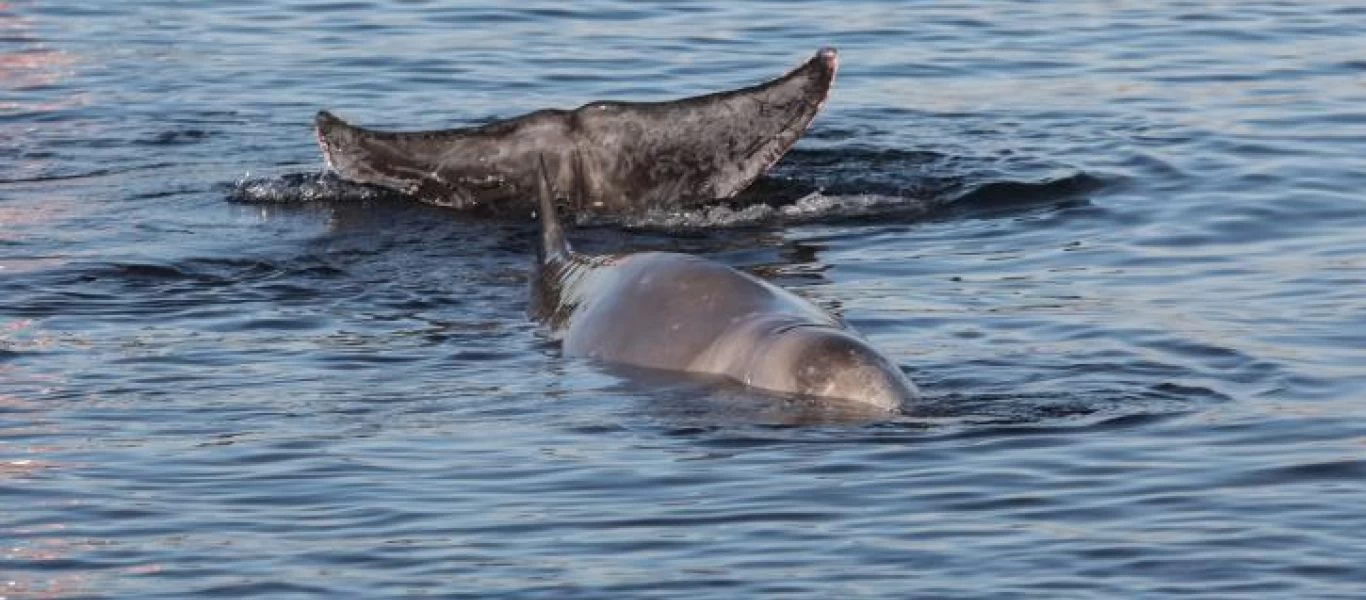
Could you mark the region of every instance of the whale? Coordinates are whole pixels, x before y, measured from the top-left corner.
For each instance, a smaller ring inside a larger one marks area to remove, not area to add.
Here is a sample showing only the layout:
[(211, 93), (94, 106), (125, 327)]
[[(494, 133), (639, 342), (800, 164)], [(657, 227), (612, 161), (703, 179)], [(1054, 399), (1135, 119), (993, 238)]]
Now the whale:
[(547, 326), (565, 355), (639, 368), (715, 376), (766, 392), (811, 400), (849, 403), (889, 414), (897, 414), (919, 396), (917, 388), (903, 372), (848, 324), (787, 290), (719, 263), (689, 254), (653, 251), (618, 255), (584, 255), (571, 249), (557, 207), (573, 202), (553, 188), (553, 167), (543, 166), (537, 193), (539, 228), (528, 310), (531, 318)]
[(474, 127), (427, 131), (384, 131), (354, 126), (324, 109), (315, 117), (315, 134), (328, 168), (347, 181), (384, 187), (429, 203), (481, 214), (523, 216), (533, 209), (541, 156), (556, 168), (550, 175), (556, 189), (573, 190), (572, 203), (564, 208), (573, 214), (638, 214), (651, 210), (694, 206), (732, 198), (769, 170), (796, 143), (825, 104), (838, 69), (838, 51), (827, 47), (781, 77), (749, 87), (663, 102), (594, 101), (572, 110), (546, 109)]

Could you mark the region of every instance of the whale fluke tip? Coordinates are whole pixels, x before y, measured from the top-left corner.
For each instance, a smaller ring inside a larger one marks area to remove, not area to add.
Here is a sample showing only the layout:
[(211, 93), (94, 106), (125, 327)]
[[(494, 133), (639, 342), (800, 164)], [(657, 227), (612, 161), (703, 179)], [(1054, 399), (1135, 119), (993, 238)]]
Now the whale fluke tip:
[(333, 125), (344, 123), (342, 120), (326, 110), (319, 110), (315, 117), (315, 125), (320, 128)]

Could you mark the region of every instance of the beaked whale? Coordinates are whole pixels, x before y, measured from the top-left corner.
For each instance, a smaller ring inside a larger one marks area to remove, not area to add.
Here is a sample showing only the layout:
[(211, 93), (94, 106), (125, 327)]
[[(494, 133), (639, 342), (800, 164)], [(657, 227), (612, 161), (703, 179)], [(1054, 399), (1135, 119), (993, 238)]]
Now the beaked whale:
[(539, 157), (546, 156), (557, 169), (550, 175), (557, 190), (574, 190), (572, 212), (621, 214), (692, 205), (734, 197), (774, 165), (801, 136), (825, 103), (838, 68), (837, 51), (824, 47), (805, 63), (781, 77), (752, 87), (665, 102), (592, 102), (574, 110), (543, 110), (477, 127), (417, 132), (387, 132), (356, 127), (323, 110), (315, 118), (315, 132), (328, 166), (346, 180), (394, 189), (433, 204), (492, 214), (523, 215), (535, 205), (527, 202), (537, 188)]
[[(646, 252), (617, 256), (586, 256), (571, 250), (557, 214), (556, 197), (548, 174), (539, 179), (537, 198), (540, 227), (529, 314), (547, 325), (562, 344), (564, 354), (653, 369), (719, 375), (757, 389), (809, 398), (858, 402), (893, 413), (918, 396), (917, 388), (898, 368), (845, 323), (790, 292), (726, 266), (690, 254)], [(555, 173), (543, 165), (542, 172)]]

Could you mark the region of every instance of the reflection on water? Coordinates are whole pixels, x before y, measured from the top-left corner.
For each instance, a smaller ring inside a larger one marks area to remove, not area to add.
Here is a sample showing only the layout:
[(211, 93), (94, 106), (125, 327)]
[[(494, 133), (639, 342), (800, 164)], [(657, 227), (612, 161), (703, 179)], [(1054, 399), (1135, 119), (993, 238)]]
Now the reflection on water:
[[(0, 89), (6, 96), (0, 99), (0, 116), (17, 113), (43, 113), (71, 107), (83, 102), (84, 94), (76, 93), (64, 94), (57, 98), (35, 99), (25, 102), (24, 98), (41, 98), (72, 76), (77, 62), (76, 57), (67, 51), (54, 49), (35, 36), (34, 19), (18, 15), (19, 8), (10, 3), (0, 2), (0, 35), (4, 36), (6, 44), (0, 48)], [(0, 137), (6, 137), (10, 134), (0, 128)]]

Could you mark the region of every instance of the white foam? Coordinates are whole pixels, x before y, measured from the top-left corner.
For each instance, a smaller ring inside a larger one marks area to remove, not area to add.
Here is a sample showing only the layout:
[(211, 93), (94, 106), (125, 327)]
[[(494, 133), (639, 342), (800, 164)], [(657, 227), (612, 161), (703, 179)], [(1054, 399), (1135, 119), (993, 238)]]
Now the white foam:
[(796, 224), (888, 214), (909, 215), (924, 214), (935, 204), (921, 199), (876, 194), (830, 195), (814, 192), (790, 204), (777, 207), (761, 204), (735, 208), (723, 205), (685, 209), (653, 209), (639, 215), (629, 215), (618, 218), (592, 216), (579, 219), (580, 224), (592, 224), (617, 223), (624, 226), (648, 229), (707, 229), (754, 226), (774, 224)]
[(327, 172), (313, 174), (292, 174), (270, 177), (252, 178), (249, 173), (235, 184), (232, 196), (234, 200), (250, 203), (277, 204), (302, 203), (321, 201), (361, 201), (377, 199), (389, 193), (372, 187), (348, 182)]

